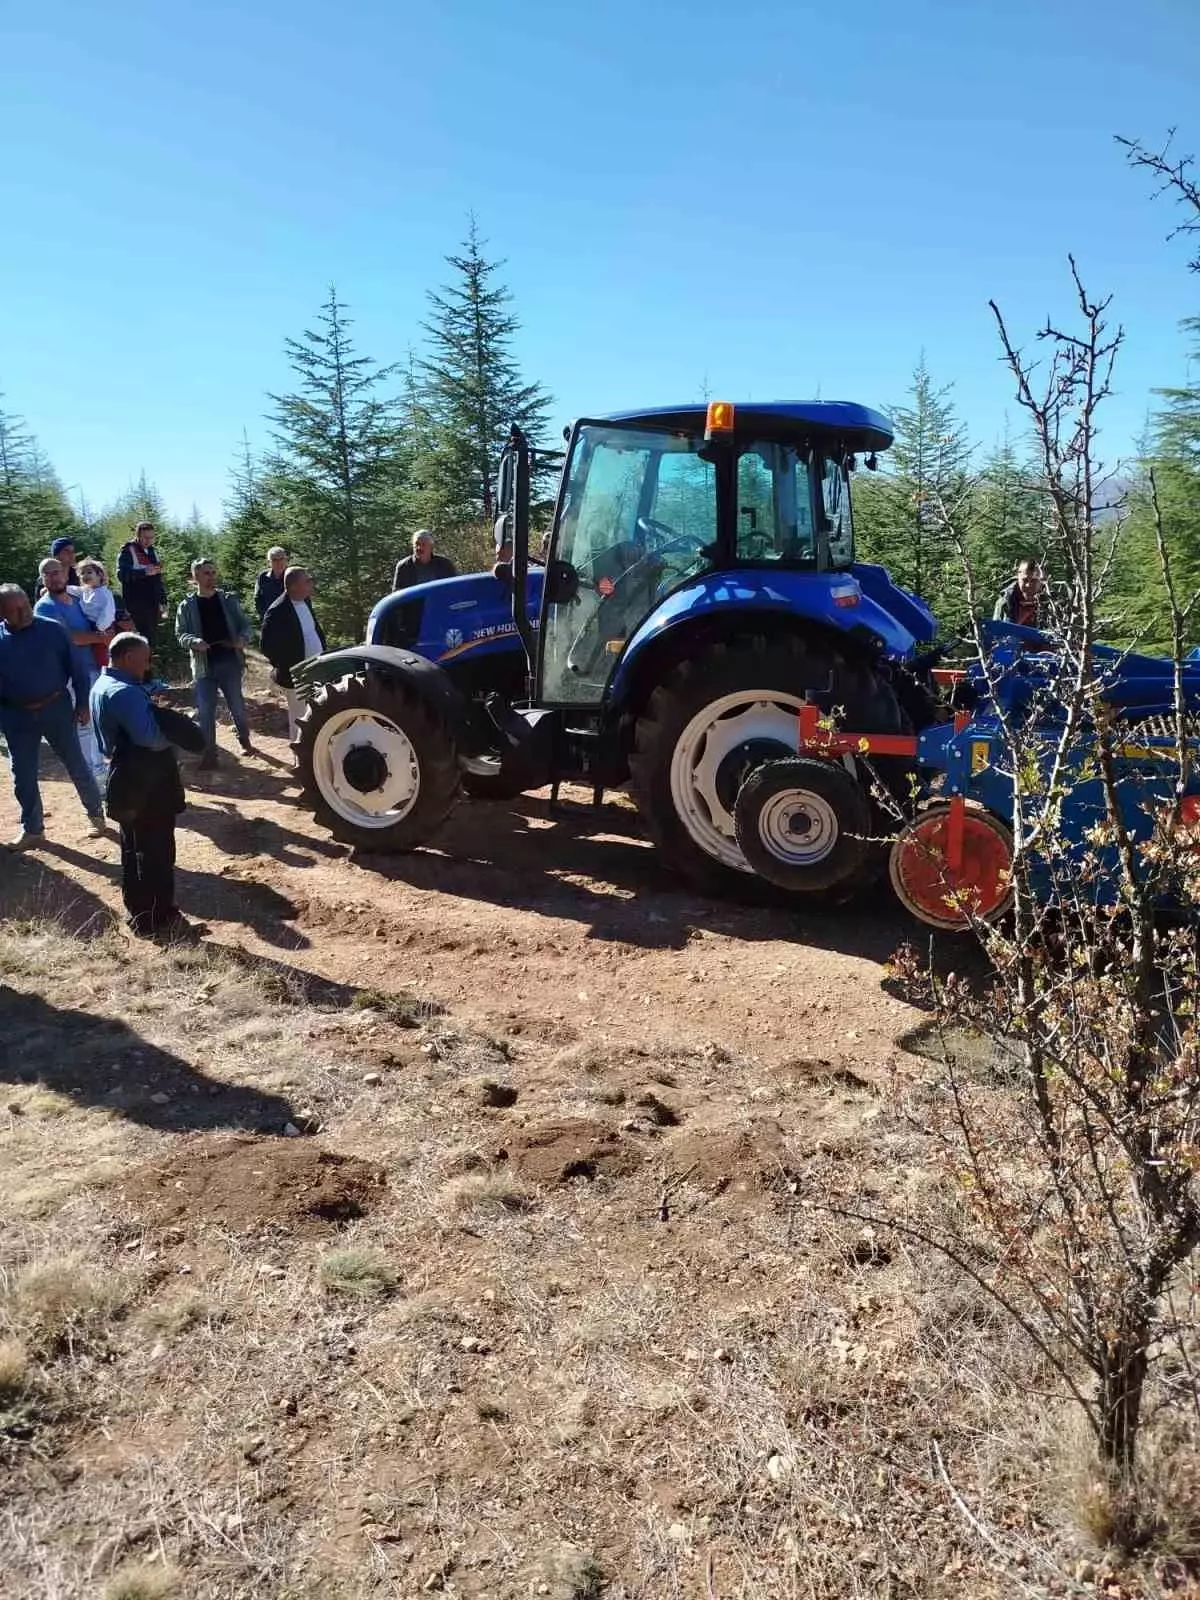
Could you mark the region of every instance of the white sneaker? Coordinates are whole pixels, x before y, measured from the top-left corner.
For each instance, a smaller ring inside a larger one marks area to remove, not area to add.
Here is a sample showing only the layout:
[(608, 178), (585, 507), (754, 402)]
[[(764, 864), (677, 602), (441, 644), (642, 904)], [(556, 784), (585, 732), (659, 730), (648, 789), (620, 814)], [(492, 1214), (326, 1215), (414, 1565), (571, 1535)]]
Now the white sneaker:
[(14, 838), (5, 842), (5, 847), (12, 851), (21, 852), (35, 848), (44, 843), (45, 836), (43, 831), (30, 831), (22, 829)]

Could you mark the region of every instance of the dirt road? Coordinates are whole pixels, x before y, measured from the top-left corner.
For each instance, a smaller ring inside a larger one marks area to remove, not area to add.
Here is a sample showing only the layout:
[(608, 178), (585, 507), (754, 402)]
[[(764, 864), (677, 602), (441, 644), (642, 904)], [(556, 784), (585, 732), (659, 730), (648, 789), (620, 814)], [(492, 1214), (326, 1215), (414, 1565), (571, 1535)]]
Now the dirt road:
[[(488, 1026), (566, 1043), (583, 1034), (752, 1050), (767, 1062), (830, 1050), (878, 1067), (916, 1015), (883, 988), (886, 960), (909, 930), (881, 888), (879, 898), (838, 910), (803, 912), (698, 898), (661, 869), (623, 795), (596, 812), (585, 791), (568, 789), (554, 812), (546, 792), (507, 803), (463, 801), (433, 846), (406, 856), (361, 856), (331, 841), (301, 808), (289, 768), (282, 707), (264, 695), (251, 708), (260, 756), (241, 759), (222, 729), (223, 767), (206, 775), (184, 765), (190, 803), (179, 829), (180, 905), (209, 925), (212, 938), (340, 981), (425, 994)], [(77, 929), (120, 906), (117, 841), (86, 842), (77, 799), (45, 751), (48, 846), (43, 852), (4, 862), (0, 915), (40, 914), (55, 908)], [(0, 830), (14, 832), (17, 820), (10, 785), (0, 784)]]

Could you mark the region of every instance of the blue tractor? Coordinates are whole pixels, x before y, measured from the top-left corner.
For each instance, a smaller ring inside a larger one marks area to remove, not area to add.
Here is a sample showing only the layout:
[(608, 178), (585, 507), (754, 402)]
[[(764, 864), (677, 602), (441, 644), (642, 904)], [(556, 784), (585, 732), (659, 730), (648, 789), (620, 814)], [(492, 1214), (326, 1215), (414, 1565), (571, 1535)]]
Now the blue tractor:
[[(531, 447), (515, 429), (499, 468), (497, 546), (510, 559), (488, 573), (433, 582), (386, 597), (373, 611), (365, 644), (315, 658), (296, 674), (309, 699), (297, 745), (306, 802), (337, 838), (362, 848), (401, 852), (427, 841), (442, 823), (461, 789), (498, 796), (574, 779), (602, 791), (628, 784), (644, 825), (666, 864), (706, 891), (745, 885), (749, 873), (799, 893), (829, 890), (869, 871), (870, 783), (853, 760), (780, 762), (800, 749), (799, 710), (813, 704), (862, 732), (910, 734), (934, 719), (924, 666), (937, 624), (922, 600), (896, 586), (882, 567), (855, 561), (850, 483), (860, 459), (872, 471), (894, 435), (887, 418), (856, 403), (712, 403), (582, 419), (570, 429), (553, 521), (540, 563), (530, 562)], [(891, 773), (899, 794), (911, 768)]]

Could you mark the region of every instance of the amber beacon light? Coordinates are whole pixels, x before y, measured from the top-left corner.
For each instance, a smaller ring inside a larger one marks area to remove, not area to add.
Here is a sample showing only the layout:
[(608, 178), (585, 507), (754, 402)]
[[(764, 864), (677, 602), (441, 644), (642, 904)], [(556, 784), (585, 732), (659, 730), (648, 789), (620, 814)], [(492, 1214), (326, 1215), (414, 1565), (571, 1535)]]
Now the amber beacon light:
[(735, 409), (733, 403), (722, 401), (709, 402), (707, 409), (705, 435), (706, 440), (710, 440), (716, 435), (732, 433), (734, 429)]

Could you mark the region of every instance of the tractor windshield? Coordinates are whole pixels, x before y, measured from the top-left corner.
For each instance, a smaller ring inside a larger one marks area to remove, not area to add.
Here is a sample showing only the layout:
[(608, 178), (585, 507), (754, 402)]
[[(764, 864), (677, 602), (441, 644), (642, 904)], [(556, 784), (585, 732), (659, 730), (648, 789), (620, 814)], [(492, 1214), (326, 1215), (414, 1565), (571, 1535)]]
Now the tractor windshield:
[(542, 700), (554, 704), (598, 704), (628, 637), (658, 601), (684, 578), (712, 563), (717, 541), (716, 475), (713, 465), (699, 456), (699, 438), (590, 424), (578, 430), (559, 511), (554, 570), (549, 574), (542, 630)]

